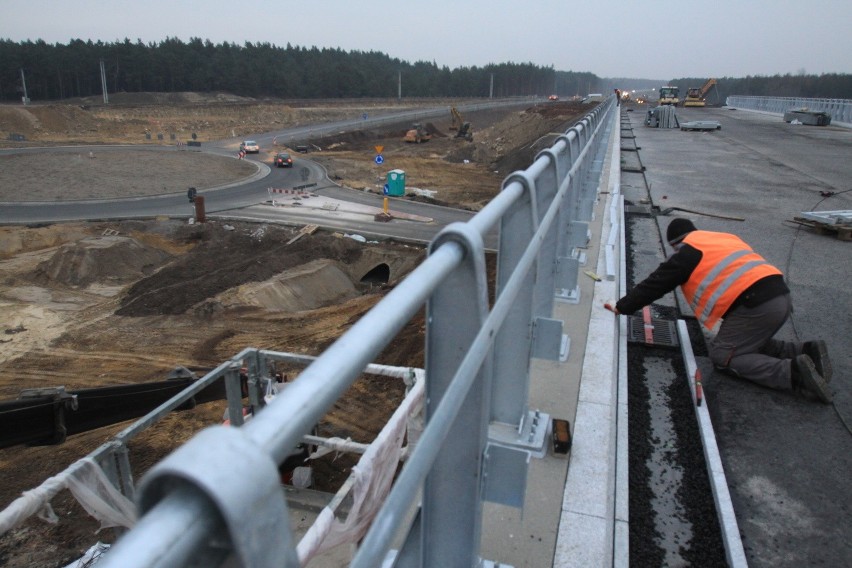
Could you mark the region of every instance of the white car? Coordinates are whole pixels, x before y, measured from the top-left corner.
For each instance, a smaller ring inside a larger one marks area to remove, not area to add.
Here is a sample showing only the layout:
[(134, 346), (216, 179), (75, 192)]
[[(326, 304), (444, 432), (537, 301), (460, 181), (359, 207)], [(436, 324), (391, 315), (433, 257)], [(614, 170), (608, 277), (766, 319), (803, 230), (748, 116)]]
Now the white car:
[(252, 140), (247, 140), (240, 143), (240, 150), (246, 153), (259, 153), (259, 146), (257, 142)]

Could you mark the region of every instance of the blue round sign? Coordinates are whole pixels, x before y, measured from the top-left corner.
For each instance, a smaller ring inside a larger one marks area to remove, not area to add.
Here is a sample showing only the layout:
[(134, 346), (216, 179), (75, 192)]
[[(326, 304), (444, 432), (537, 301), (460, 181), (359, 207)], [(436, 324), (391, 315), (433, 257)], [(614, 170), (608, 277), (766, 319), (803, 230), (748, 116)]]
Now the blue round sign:
[(379, 154), (380, 155), (376, 155), (375, 160), (374, 158), (375, 163), (379, 165), (383, 163), (384, 161), (383, 156)]

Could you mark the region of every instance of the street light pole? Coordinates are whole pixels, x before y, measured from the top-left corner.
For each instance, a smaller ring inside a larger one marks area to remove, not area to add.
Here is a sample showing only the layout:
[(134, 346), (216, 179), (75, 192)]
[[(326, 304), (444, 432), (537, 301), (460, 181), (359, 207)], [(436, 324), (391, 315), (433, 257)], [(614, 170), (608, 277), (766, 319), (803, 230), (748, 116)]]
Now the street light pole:
[(20, 70), (23, 90), (23, 96), (22, 101), (25, 106), (29, 103), (29, 99), (27, 95), (27, 91), (24, 71), (22, 67)]

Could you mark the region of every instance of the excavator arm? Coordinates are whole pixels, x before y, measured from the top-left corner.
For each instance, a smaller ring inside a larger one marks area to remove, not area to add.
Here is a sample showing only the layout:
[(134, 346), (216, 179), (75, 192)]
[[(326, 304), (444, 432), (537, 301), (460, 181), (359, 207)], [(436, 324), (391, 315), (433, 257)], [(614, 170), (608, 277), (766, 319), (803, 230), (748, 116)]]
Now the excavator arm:
[(709, 91), (717, 82), (716, 78), (711, 78), (701, 87), (699, 97), (704, 98)]
[(452, 123), (449, 130), (458, 130), (464, 124), (462, 116), (456, 107), (451, 107), (450, 111), (452, 118)]

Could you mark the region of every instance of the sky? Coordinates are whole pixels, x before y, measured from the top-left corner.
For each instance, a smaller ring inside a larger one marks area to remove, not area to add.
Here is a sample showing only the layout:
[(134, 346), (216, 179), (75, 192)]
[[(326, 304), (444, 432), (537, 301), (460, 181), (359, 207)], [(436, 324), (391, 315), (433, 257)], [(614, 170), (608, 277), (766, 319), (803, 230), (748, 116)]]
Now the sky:
[(186, 41), (194, 37), (215, 43), (259, 43), (380, 52), (407, 62), (426, 61), (453, 68), (509, 62), (530, 63), (563, 71), (591, 72), (600, 77), (621, 77), (669, 80), (684, 77), (743, 77), (750, 75), (852, 73), (852, 0), (703, 0), (618, 0), (363, 0), (229, 0), (0, 0), (0, 39), (68, 44), (71, 39), (155, 43), (169, 37)]

